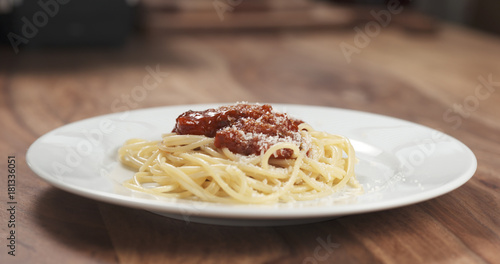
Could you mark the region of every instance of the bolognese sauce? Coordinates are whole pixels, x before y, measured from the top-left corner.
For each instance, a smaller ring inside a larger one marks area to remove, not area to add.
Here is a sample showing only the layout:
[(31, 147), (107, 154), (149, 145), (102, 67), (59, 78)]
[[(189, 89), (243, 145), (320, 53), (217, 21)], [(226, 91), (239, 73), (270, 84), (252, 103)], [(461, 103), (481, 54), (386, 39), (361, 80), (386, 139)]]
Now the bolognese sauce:
[[(214, 138), (215, 147), (220, 148), (228, 148), (231, 152), (246, 155), (258, 155), (264, 152), (276, 143), (285, 142), (293, 143), (300, 147), (302, 140), (298, 127), (303, 121), (289, 117), (287, 114), (274, 112), (271, 105), (247, 104), (241, 103), (235, 105), (225, 106), (199, 111), (188, 111), (182, 114), (177, 118), (173, 132), (182, 135), (202, 135)], [(281, 149), (273, 155), (277, 158), (288, 158), (292, 157), (293, 153), (292, 149)]]

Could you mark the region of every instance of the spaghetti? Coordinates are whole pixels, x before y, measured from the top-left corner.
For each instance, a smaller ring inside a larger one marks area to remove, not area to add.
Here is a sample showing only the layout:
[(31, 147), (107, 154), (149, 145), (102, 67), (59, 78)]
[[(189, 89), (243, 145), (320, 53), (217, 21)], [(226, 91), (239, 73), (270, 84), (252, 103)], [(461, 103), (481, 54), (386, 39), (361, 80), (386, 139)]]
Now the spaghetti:
[[(271, 119), (249, 117), (240, 108), (237, 112), (238, 118), (232, 115), (221, 117), (228, 112), (224, 108), (217, 120), (218, 124), (223, 120), (230, 120), (213, 131), (202, 130), (200, 133), (182, 134), (182, 115), (178, 118), (174, 131), (163, 135), (160, 141), (150, 141), (139, 139), (128, 140), (119, 150), (119, 159), (125, 165), (137, 171), (133, 178), (123, 184), (130, 189), (166, 197), (191, 199), (214, 202), (231, 202), (252, 204), (263, 203), (290, 202), (296, 200), (311, 200), (330, 195), (347, 185), (360, 188), (354, 173), (354, 167), (356, 160), (354, 150), (348, 139), (342, 136), (316, 131), (309, 125), (298, 120), (290, 119), (284, 114), (277, 114), (280, 124), (273, 123)], [(291, 134), (281, 134), (269, 128), (277, 128), (284, 123), (293, 124)], [(248, 132), (239, 122), (248, 123), (248, 119), (262, 120), (251, 123), (250, 129), (259, 131)], [(191, 125), (194, 120), (201, 121), (203, 112), (189, 112), (195, 118), (185, 123)], [(270, 107), (264, 110), (265, 115), (271, 114), (276, 115)], [(225, 134), (226, 138), (240, 143), (235, 145), (231, 140), (220, 139), (220, 133)], [(204, 115), (214, 117), (214, 112)], [(238, 103), (238, 107), (249, 107)], [(252, 108), (248, 111), (253, 113), (256, 109)], [(254, 153), (248, 154), (250, 148)], [(214, 122), (204, 122), (212, 125)]]

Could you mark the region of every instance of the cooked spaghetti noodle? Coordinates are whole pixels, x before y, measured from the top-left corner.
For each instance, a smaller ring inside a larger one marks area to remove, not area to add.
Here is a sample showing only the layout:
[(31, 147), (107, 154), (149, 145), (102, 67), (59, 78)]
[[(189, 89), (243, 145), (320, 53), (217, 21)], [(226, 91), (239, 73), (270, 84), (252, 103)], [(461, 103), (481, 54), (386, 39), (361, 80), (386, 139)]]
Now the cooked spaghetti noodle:
[[(354, 150), (349, 140), (342, 136), (316, 131), (304, 122), (297, 126), (301, 137), (300, 145), (293, 142), (275, 142), (259, 154), (245, 155), (234, 153), (225, 147), (219, 148), (215, 146), (213, 137), (202, 135), (180, 135), (176, 133), (163, 134), (161, 141), (150, 141), (139, 139), (128, 140), (119, 150), (119, 159), (125, 165), (137, 171), (133, 177), (123, 184), (130, 189), (166, 197), (191, 199), (214, 202), (231, 202), (251, 204), (285, 202), (297, 200), (311, 200), (330, 195), (347, 185), (360, 188), (353, 171), (356, 160)], [(285, 150), (292, 151), (290, 157), (280, 158), (275, 154)]]

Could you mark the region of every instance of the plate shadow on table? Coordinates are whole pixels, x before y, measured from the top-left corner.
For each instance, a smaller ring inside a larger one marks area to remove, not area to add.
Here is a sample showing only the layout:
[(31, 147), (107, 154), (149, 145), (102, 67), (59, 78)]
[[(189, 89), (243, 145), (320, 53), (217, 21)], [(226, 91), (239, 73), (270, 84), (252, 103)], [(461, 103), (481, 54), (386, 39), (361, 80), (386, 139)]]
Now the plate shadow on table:
[[(354, 258), (349, 252), (356, 252), (358, 260), (363, 261), (375, 260), (375, 258), (338, 219), (309, 224), (269, 227), (224, 226), (201, 224), (168, 218), (143, 210), (123, 207), (91, 200), (54, 188), (49, 188), (38, 197), (36, 213), (36, 224), (55, 241), (77, 251), (91, 251), (100, 252), (111, 262), (116, 262), (116, 258), (121, 259), (134, 258), (139, 254), (141, 258), (152, 262), (166, 257), (180, 261), (195, 261), (201, 256), (211, 257), (229, 262), (241, 258), (255, 259), (256, 263), (266, 262), (275, 263), (300, 263), (307, 258), (315, 258), (315, 252), (319, 252), (330, 259), (345, 260)], [(368, 214), (363, 217), (374, 217)], [(360, 250), (365, 253), (359, 255)]]
[[(63, 248), (69, 248), (76, 251), (80, 251), (91, 252), (93, 257), (104, 263), (116, 263), (116, 257), (113, 246), (99, 212), (98, 206), (98, 202), (75, 195), (66, 192), (50, 186), (39, 194), (35, 203), (34, 216), (34, 222), (35, 226), (31, 235), (39, 235), (45, 238), (42, 243), (51, 244), (58, 253), (58, 257), (64, 256), (64, 252)], [(36, 257), (37, 261), (43, 262), (44, 257), (48, 260), (54, 260), (54, 255), (50, 252), (38, 252)]]
[[(76, 251), (99, 252), (101, 260), (112, 263), (135, 259), (142, 263), (153, 263), (169, 258), (173, 263), (182, 262), (195, 263), (217, 261), (213, 263), (233, 263), (244, 258), (255, 263), (301, 263), (305, 260), (314, 260), (318, 258), (330, 261), (365, 263), (380, 263), (381, 259), (374, 254), (376, 248), (385, 248), (384, 253), (395, 259), (417, 257), (425, 252), (432, 252), (435, 247), (444, 251), (435, 257), (446, 258), (447, 253), (452, 254), (457, 252), (447, 252), (446, 241), (440, 234), (452, 231), (458, 238), (471, 237), (469, 233), (478, 231), (471, 227), (471, 231), (452, 229), (443, 224), (451, 218), (455, 218), (451, 212), (442, 212), (436, 215), (429, 214), (429, 208), (439, 209), (443, 203), (454, 203), (460, 189), (436, 199), (418, 204), (390, 210), (347, 216), (321, 222), (297, 225), (268, 227), (225, 226), (202, 224), (164, 217), (147, 211), (98, 202), (53, 188), (47, 188), (38, 198), (36, 212), (36, 223), (41, 230), (52, 238), (50, 243), (62, 244)], [(429, 244), (421, 248), (403, 250), (403, 255), (391, 250), (401, 250), (397, 244), (407, 240), (420, 239), (424, 230)], [(461, 210), (457, 204), (457, 213), (461, 214)]]

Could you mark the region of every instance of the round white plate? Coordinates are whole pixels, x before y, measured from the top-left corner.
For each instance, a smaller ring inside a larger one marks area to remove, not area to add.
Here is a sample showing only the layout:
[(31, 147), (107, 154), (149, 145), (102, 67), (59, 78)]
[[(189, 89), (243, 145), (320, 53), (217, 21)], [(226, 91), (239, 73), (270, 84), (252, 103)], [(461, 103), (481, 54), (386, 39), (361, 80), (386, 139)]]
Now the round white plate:
[(347, 136), (354, 146), (359, 162), (356, 166), (357, 177), (364, 189), (364, 193), (359, 195), (348, 189), (329, 197), (318, 200), (267, 205), (233, 205), (177, 199), (160, 198), (130, 190), (122, 186), (122, 182), (132, 177), (134, 172), (122, 166), (117, 160), (117, 149), (129, 138), (159, 139), (161, 134), (172, 130), (177, 116), (188, 110), (202, 110), (220, 105), (189, 105), (144, 109), (111, 114), (75, 122), (56, 129), (42, 136), (31, 145), (27, 153), (27, 163), (35, 173), (54, 186), (72, 193), (100, 201), (151, 211), (162, 215), (187, 221), (228, 225), (277, 225), (310, 222), (352, 214), (357, 214), (405, 206), (437, 197), (458, 188), (473, 176), (477, 166), (476, 158), (469, 148), (457, 140), (436, 130), (399, 119), (363, 112), (325, 107), (277, 104), (272, 106), (278, 111), (285, 112), (308, 123), (318, 130)]

